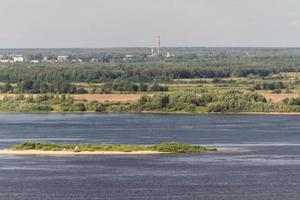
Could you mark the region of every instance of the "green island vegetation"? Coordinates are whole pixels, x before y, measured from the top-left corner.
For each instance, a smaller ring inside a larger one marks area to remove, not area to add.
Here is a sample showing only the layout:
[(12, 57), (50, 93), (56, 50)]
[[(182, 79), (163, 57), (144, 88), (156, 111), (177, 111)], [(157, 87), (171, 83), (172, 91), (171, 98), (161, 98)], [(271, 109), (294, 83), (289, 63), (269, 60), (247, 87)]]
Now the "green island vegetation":
[[(13, 50), (17, 53), (24, 55), (28, 60), (33, 59), (37, 62), (0, 63), (0, 111), (5, 112), (92, 112), (105, 113), (109, 112), (144, 113), (266, 113), (300, 113), (300, 49), (294, 48), (162, 48), (162, 55), (154, 57), (149, 56), (150, 49), (146, 48), (114, 48), (112, 49), (25, 49)], [(68, 55), (68, 60), (64, 62), (52, 62), (58, 55)], [(12, 50), (1, 49), (0, 54), (11, 53)], [(46, 63), (42, 60), (45, 56), (49, 59)], [(165, 55), (168, 51), (173, 54)]]
[(164, 143), (146, 146), (147, 145), (132, 145), (110, 144), (82, 144), (78, 145), (72, 144), (53, 144), (49, 143), (31, 142), (26, 142), (19, 145), (16, 145), (10, 148), (10, 150), (15, 151), (37, 150), (44, 151), (63, 151), (82, 152), (111, 151), (123, 152), (146, 151), (152, 151), (166, 153), (190, 153), (213, 152), (218, 150), (215, 148), (203, 147), (203, 146), (174, 142)]

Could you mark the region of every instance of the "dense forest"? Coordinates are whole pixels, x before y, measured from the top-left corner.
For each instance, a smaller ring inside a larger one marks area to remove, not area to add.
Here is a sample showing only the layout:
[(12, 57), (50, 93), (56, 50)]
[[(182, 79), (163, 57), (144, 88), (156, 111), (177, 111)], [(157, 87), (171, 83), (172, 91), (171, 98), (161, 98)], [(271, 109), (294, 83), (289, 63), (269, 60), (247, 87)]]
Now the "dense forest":
[[(229, 77), (233, 75), (240, 77), (244, 77), (250, 74), (261, 76), (266, 76), (275, 71), (280, 70), (276, 68), (259, 67), (255, 68), (241, 67), (219, 67), (175, 66), (179, 64), (161, 63), (153, 63), (149, 64), (135, 64), (130, 65), (126, 64), (113, 65), (100, 65), (98, 66), (86, 64), (85, 66), (76, 66), (76, 64), (71, 65), (65, 64), (62, 66), (0, 66), (0, 81), (15, 83), (21, 81), (33, 80), (34, 81), (55, 82), (59, 81), (74, 82), (105, 82), (117, 79), (137, 81), (170, 81), (175, 78), (198, 78)], [(297, 69), (282, 68), (281, 71), (292, 71)]]
[[(83, 62), (85, 63), (54, 63), (56, 64), (44, 63), (34, 64), (28, 63), (0, 64), (0, 81), (15, 83), (29, 80), (33, 81), (52, 82), (62, 81), (69, 82), (107, 82), (118, 79), (140, 82), (151, 82), (156, 81), (169, 82), (173, 79), (202, 78), (246, 77), (250, 75), (265, 77), (275, 73), (284, 72), (297, 72), (300, 68), (300, 49), (279, 49), (223, 48), (176, 48), (171, 50), (177, 55), (173, 58), (163, 58), (159, 60), (139, 60), (132, 62), (128, 62), (116, 59), (112, 59), (116, 55), (124, 55), (126, 51), (116, 50), (108, 50), (99, 54), (105, 54), (108, 60), (95, 63)], [(76, 57), (83, 57), (96, 52), (74, 50), (69, 52), (69, 56)], [(128, 52), (136, 53), (138, 49), (133, 49)], [(145, 49), (143, 49), (144, 52), (138, 54), (144, 55)], [(53, 54), (59, 54), (54, 51)]]
[(8, 82), (7, 82), (0, 86), (0, 93), (11, 93), (18, 94), (22, 93), (41, 94), (51, 93), (54, 94), (83, 94), (87, 93), (96, 94), (111, 94), (114, 92), (164, 92), (168, 91), (168, 86), (162, 86), (158, 83), (148, 84), (143, 83), (137, 84), (133, 83), (129, 81), (116, 81), (103, 84), (101, 87), (92, 87), (89, 91), (83, 87), (79, 87), (74, 84), (62, 82), (44, 83), (46, 82), (32, 81), (27, 80), (23, 81), (17, 83), (16, 87), (14, 87)]

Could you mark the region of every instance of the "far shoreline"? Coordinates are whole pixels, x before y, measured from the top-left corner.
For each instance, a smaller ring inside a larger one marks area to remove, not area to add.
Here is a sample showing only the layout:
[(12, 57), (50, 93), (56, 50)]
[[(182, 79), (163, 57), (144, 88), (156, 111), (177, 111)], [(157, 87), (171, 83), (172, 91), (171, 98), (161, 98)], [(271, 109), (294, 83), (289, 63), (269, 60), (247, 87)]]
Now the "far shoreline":
[(300, 112), (229, 112), (219, 113), (213, 112), (215, 113), (201, 112), (163, 112), (153, 111), (133, 112), (59, 112), (55, 111), (45, 112), (18, 112), (10, 111), (12, 112), (6, 111), (0, 111), (0, 114), (66, 114), (64, 115), (73, 114), (93, 114), (97, 115), (116, 114), (130, 114), (151, 115), (183, 115), (189, 116), (187, 115), (199, 116), (204, 115), (208, 116), (221, 115), (260, 115), (281, 116), (279, 115), (288, 116), (288, 115), (295, 116), (300, 116)]

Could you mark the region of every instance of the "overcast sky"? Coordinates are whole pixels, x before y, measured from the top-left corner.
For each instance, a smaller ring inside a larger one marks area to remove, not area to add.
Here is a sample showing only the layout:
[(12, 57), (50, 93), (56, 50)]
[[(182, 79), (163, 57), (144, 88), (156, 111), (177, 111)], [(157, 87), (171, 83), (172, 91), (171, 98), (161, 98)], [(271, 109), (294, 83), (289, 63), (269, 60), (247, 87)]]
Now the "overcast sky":
[(0, 48), (24, 48), (93, 47), (148, 47), (155, 46), (157, 37), (161, 34), (163, 46), (229, 46), (300, 47), (300, 0), (0, 0)]

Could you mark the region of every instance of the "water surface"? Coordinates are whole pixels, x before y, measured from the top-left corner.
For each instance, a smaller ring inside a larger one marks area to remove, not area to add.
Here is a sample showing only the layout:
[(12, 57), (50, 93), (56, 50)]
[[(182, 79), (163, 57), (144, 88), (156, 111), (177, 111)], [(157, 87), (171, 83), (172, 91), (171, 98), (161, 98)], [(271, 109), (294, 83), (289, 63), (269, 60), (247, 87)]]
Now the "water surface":
[(225, 151), (211, 154), (156, 155), (72, 156), (56, 157), (34, 156), (0, 156), (0, 199), (60, 199), (64, 200), (75, 199), (127, 199), (213, 199), (231, 200), (250, 199), (300, 199), (300, 116), (284, 116), (206, 115), (200, 116), (164, 115), (112, 114), (102, 115), (90, 114), (0, 114), (0, 148), (6, 148), (14, 144), (29, 140), (46, 141), (64, 143), (111, 143), (134, 144), (151, 144), (170, 141), (178, 141), (219, 147)]

